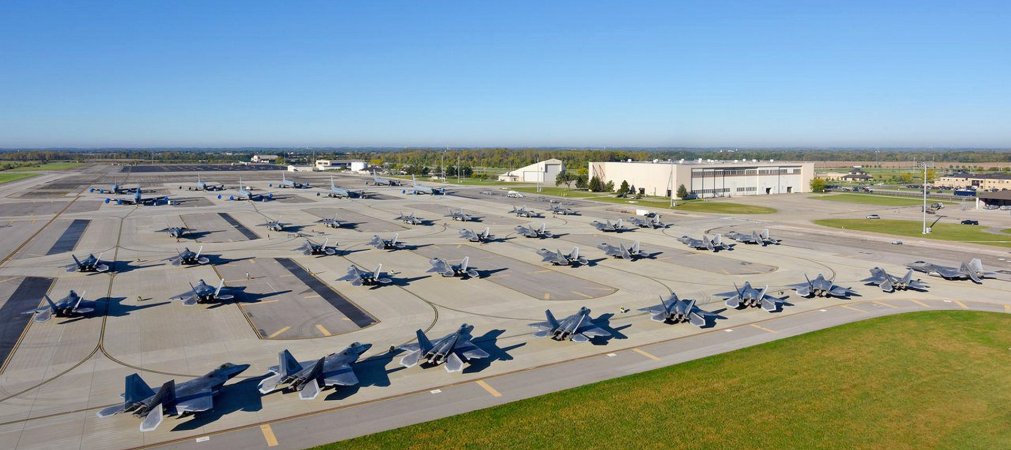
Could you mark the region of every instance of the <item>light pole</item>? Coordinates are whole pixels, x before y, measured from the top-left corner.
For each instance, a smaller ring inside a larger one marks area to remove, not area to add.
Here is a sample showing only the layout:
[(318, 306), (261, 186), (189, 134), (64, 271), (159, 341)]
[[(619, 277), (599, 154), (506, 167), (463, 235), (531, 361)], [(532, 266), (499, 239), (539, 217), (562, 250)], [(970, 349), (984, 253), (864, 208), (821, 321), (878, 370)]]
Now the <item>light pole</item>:
[(927, 173), (928, 166), (932, 168), (932, 164), (926, 161), (922, 161), (923, 175), (923, 186), (922, 184), (923, 192), (922, 215), (922, 234), (927, 235), (929, 232), (927, 225)]

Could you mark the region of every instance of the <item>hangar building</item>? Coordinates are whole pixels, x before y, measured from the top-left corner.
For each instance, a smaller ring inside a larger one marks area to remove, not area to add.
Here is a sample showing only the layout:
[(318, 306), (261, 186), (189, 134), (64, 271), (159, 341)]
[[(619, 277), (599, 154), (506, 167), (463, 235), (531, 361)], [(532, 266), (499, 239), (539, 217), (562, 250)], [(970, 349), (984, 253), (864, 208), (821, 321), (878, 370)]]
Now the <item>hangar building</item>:
[(589, 162), (589, 177), (597, 176), (605, 183), (612, 181), (617, 189), (624, 180), (645, 195), (670, 197), (683, 184), (689, 192), (701, 198), (810, 192), (810, 183), (814, 176), (814, 162), (736, 161), (654, 161), (637, 162)]
[(564, 170), (563, 161), (556, 159), (548, 159), (499, 175), (498, 180), (508, 182), (522, 182), (549, 183), (553, 184), (558, 174)]

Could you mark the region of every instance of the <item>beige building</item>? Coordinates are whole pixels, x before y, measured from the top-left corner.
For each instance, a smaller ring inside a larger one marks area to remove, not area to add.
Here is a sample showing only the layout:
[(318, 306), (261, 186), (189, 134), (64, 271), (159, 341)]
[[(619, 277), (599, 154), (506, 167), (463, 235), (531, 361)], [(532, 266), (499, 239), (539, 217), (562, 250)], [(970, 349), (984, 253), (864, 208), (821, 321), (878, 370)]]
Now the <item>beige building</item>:
[(646, 195), (667, 197), (677, 193), (678, 186), (683, 184), (689, 192), (703, 198), (810, 192), (810, 183), (814, 176), (814, 162), (736, 161), (697, 161), (598, 162), (589, 162), (589, 177), (598, 176), (604, 183), (613, 182), (616, 189), (624, 180)]
[(564, 166), (562, 161), (557, 159), (548, 159), (499, 175), (498, 180), (506, 182), (519, 182), (548, 183), (553, 184), (558, 174), (564, 170)]
[(996, 173), (992, 174), (973, 174), (961, 173), (938, 177), (933, 184), (936, 187), (967, 188), (975, 188), (979, 190), (1003, 190), (1007, 189), (1011, 190), (1011, 174)]

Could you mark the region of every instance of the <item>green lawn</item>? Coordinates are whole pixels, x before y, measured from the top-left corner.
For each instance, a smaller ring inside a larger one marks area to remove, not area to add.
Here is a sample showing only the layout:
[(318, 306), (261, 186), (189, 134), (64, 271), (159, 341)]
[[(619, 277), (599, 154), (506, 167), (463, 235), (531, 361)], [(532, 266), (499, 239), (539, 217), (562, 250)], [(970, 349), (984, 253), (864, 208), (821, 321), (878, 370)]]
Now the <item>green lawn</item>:
[(80, 166), (82, 163), (70, 162), (49, 162), (51, 163), (46, 163), (35, 166), (31, 166), (21, 167), (9, 170), (6, 172), (21, 172), (44, 171), (69, 170)]
[[(975, 225), (963, 225), (955, 223), (938, 223), (934, 225), (930, 234), (925, 235), (921, 234), (923, 224), (919, 221), (905, 220), (893, 220), (845, 219), (822, 219), (813, 221), (819, 225), (850, 230), (867, 231), (899, 236), (917, 237), (938, 240), (976, 243), (1004, 247), (1011, 247), (1011, 238), (994, 233), (987, 232), (986, 227)], [(931, 221), (935, 219), (928, 216)]]
[(3, 171), (5, 172), (0, 172), (0, 184), (11, 182), (33, 177), (38, 175), (37, 173), (25, 172)]
[(911, 198), (907, 197), (890, 196), (869, 194), (847, 193), (818, 195), (810, 197), (815, 199), (822, 200), (853, 203), (886, 206), (913, 206), (922, 205), (922, 199)]
[[(527, 186), (525, 187), (513, 187), (512, 189), (520, 192), (570, 198), (593, 200), (603, 202), (658, 209), (670, 209), (670, 199), (662, 197), (647, 197), (640, 199), (617, 198), (612, 194), (591, 192), (579, 190), (572, 190), (562, 187), (542, 187), (541, 193), (536, 192), (536, 187)], [(709, 213), (732, 214), (768, 214), (777, 212), (773, 208), (721, 201), (701, 200), (682, 201), (676, 200), (674, 210)]]
[(566, 448), (1008, 448), (1011, 438), (1011, 357), (1011, 314), (963, 311), (931, 311), (870, 319), (673, 366), (320, 447), (325, 449)]

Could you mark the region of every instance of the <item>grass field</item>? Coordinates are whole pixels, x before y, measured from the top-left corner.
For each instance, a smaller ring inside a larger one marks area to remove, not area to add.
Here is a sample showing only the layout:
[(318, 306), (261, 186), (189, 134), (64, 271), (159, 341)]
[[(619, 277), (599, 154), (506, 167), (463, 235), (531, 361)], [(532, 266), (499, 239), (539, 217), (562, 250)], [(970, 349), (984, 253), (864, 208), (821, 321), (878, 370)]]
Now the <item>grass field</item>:
[(0, 184), (11, 182), (33, 177), (39, 174), (27, 172), (3, 171), (5, 172), (0, 172)]
[(1011, 339), (1011, 314), (960, 311), (933, 311), (885, 317), (836, 327), (707, 358), (447, 418), (320, 447), (326, 449), (443, 448), (865, 448), (1007, 448), (1011, 440), (1011, 360), (1008, 356)]
[(810, 198), (821, 200), (852, 203), (885, 206), (913, 206), (922, 205), (922, 199), (903, 197), (889, 196), (869, 194), (847, 193), (839, 194), (817, 195)]
[(813, 221), (819, 225), (850, 230), (867, 231), (899, 236), (915, 237), (938, 240), (975, 243), (1003, 247), (1011, 247), (1011, 237), (987, 232), (985, 227), (976, 225), (964, 225), (953, 223), (939, 223), (934, 225), (930, 234), (922, 235), (922, 223), (918, 221), (900, 220), (836, 219), (822, 219)]
[(18, 168), (9, 170), (6, 172), (21, 172), (44, 171), (69, 170), (80, 166), (80, 163), (72, 162), (51, 162), (33, 166), (20, 167)]
[[(572, 190), (560, 187), (542, 187), (541, 193), (536, 192), (536, 187), (516, 187), (511, 189), (521, 192), (580, 199), (594, 200), (603, 202), (658, 209), (670, 209), (670, 200), (662, 197), (648, 197), (641, 199), (633, 199), (617, 198), (613, 194), (599, 193), (577, 190)], [(694, 200), (690, 201), (676, 201), (675, 210), (709, 213), (732, 214), (768, 214), (777, 212), (773, 208), (720, 201), (711, 201)]]

